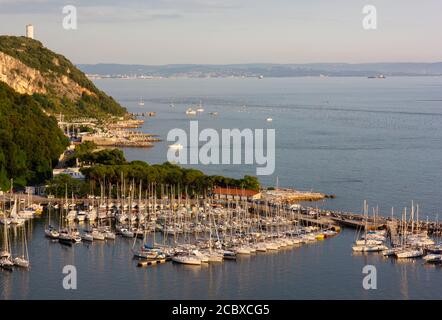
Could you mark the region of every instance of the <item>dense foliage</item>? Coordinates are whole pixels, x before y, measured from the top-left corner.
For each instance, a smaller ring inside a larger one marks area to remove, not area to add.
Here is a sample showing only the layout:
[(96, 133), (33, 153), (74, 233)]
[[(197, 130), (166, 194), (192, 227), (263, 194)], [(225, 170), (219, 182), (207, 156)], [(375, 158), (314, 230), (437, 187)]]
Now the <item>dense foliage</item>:
[(14, 177), (14, 185), (21, 188), (27, 184), (33, 184), (43, 182), (52, 176), (52, 169), (57, 163), (60, 155), (68, 144), (67, 140), (57, 125), (55, 118), (49, 117), (42, 112), (41, 104), (31, 96), (18, 94), (5, 84), (0, 81), (0, 186), (3, 190), (9, 188), (9, 179)]
[(137, 183), (141, 180), (143, 185), (147, 187), (150, 183), (187, 187), (189, 194), (197, 193), (202, 194), (209, 189), (215, 186), (259, 190), (259, 182), (256, 177), (246, 176), (241, 179), (237, 179), (220, 176), (208, 176), (199, 170), (181, 167), (168, 162), (161, 164), (150, 165), (141, 161), (133, 161), (129, 163), (120, 165), (99, 165), (83, 169), (82, 171), (91, 183), (91, 186), (97, 186), (103, 182), (114, 184), (121, 181), (121, 177), (130, 181), (134, 181)]
[(157, 193), (160, 189), (159, 185), (166, 185), (180, 187), (181, 192), (187, 191), (189, 196), (194, 196), (198, 194), (202, 195), (209, 192), (214, 186), (259, 190), (260, 185), (256, 177), (246, 176), (241, 179), (236, 179), (219, 176), (209, 176), (198, 170), (194, 169), (187, 169), (169, 163), (150, 165), (141, 161), (135, 161), (121, 165), (99, 165), (83, 168), (82, 171), (86, 176), (86, 181), (77, 180), (67, 175), (60, 175), (48, 182), (47, 192), (58, 197), (64, 197), (67, 191), (68, 196), (84, 197), (88, 195), (99, 195), (102, 186), (107, 187), (106, 196), (109, 189), (109, 185), (112, 185), (112, 195), (116, 196), (116, 188), (118, 184), (121, 188), (122, 177), (127, 185), (134, 182), (136, 191), (141, 181), (143, 193), (152, 184), (157, 185)]
[(67, 195), (69, 198), (73, 195), (77, 197), (86, 197), (90, 192), (90, 185), (85, 181), (73, 178), (69, 175), (65, 174), (56, 175), (52, 180), (48, 181), (46, 189), (47, 194), (54, 195), (61, 198)]
[(126, 110), (117, 103), (113, 98), (108, 96), (97, 88), (89, 79), (64, 56), (57, 54), (46, 48), (39, 41), (24, 37), (6, 36), (0, 36), (0, 51), (17, 59), (26, 65), (37, 70), (49, 79), (56, 77), (66, 76), (81, 86), (93, 92), (96, 96), (84, 94), (78, 101), (71, 101), (63, 97), (58, 96), (51, 87), (46, 87), (50, 93), (47, 96), (35, 95), (38, 100), (44, 99), (42, 105), (46, 110), (56, 112), (62, 112), (66, 115), (79, 116), (93, 116), (97, 117), (101, 114), (124, 115)]
[(86, 181), (79, 181), (74, 179), (69, 176), (58, 176), (49, 182), (48, 192), (62, 198), (67, 187), (69, 197), (72, 193), (75, 195), (81, 197), (88, 195), (98, 195), (103, 185), (108, 191), (109, 185), (112, 185), (113, 194), (115, 197), (117, 184), (121, 185), (123, 178), (126, 185), (135, 182), (135, 188), (139, 187), (140, 181), (144, 192), (151, 184), (162, 185), (172, 185), (181, 188), (183, 193), (186, 188), (189, 195), (202, 194), (207, 192), (215, 186), (237, 188), (253, 190), (259, 190), (260, 186), (258, 178), (245, 175), (243, 179), (236, 179), (220, 176), (208, 176), (199, 170), (181, 167), (168, 162), (161, 164), (150, 165), (142, 161), (137, 161), (127, 162), (122, 151), (118, 149), (105, 149), (96, 151), (96, 144), (87, 142), (77, 146), (69, 161), (74, 163), (76, 158), (84, 164), (92, 165), (88, 167), (83, 167), (82, 172), (86, 177)]
[(74, 166), (77, 162), (83, 165), (95, 165), (99, 164), (108, 165), (118, 165), (125, 164), (126, 162), (123, 151), (119, 149), (106, 149), (95, 151), (97, 147), (93, 142), (88, 141), (77, 146), (73, 154), (69, 158), (67, 162), (67, 166)]

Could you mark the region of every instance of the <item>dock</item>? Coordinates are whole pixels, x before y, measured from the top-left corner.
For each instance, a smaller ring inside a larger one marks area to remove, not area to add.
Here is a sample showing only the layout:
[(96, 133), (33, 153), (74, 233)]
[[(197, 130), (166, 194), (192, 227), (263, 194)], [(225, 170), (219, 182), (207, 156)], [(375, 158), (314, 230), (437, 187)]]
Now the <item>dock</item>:
[(167, 262), (168, 261), (165, 257), (164, 259), (160, 259), (144, 260), (138, 262), (137, 266), (140, 267), (154, 266), (159, 264), (163, 264)]

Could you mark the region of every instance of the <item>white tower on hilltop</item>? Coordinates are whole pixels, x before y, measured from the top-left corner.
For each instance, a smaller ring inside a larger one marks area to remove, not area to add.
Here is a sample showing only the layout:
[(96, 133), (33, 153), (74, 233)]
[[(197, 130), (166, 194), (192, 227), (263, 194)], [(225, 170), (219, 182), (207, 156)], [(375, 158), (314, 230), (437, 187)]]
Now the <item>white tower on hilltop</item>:
[(34, 39), (34, 26), (32, 24), (28, 24), (27, 26), (26, 24), (26, 37), (33, 39)]

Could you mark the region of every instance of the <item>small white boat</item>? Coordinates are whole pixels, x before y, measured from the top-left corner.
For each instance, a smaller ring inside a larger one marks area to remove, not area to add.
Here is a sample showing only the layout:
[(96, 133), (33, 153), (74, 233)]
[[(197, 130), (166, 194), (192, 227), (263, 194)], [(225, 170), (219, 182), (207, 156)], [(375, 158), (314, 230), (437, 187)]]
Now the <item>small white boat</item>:
[(105, 239), (111, 240), (115, 240), (116, 238), (116, 237), (115, 233), (114, 233), (110, 231), (105, 231), (107, 232), (104, 232)]
[(384, 245), (365, 245), (359, 246), (357, 245), (352, 247), (352, 250), (356, 252), (380, 252), (388, 249), (388, 247)]
[(196, 115), (197, 113), (196, 111), (191, 108), (188, 108), (186, 111), (186, 115)]
[(13, 264), (16, 266), (24, 268), (28, 268), (30, 267), (30, 263), (29, 260), (28, 260), (23, 257), (17, 257), (13, 259)]
[(369, 245), (382, 245), (383, 243), (383, 241), (379, 240), (369, 239), (365, 240), (361, 239), (356, 241), (356, 245), (360, 246)]
[(85, 233), (81, 235), (82, 240), (85, 241), (89, 242), (93, 242), (94, 239), (91, 233), (89, 232), (85, 232)]
[(396, 253), (396, 257), (399, 259), (416, 258), (423, 256), (424, 253), (422, 249), (406, 249)]
[(168, 148), (178, 150), (184, 149), (182, 148), (184, 147), (180, 144), (173, 144), (168, 146), (170, 147)]
[(274, 120), (270, 117), (269, 117), (267, 118), (266, 119), (267, 122), (271, 122)]
[(222, 262), (223, 260), (223, 255), (218, 254), (214, 253), (208, 253), (208, 262)]
[(129, 230), (124, 228), (125, 229), (121, 229), (121, 233), (123, 237), (130, 238), (134, 238), (135, 235), (133, 234), (135, 233)]
[(0, 267), (8, 270), (12, 271), (12, 267), (14, 266), (14, 263), (10, 257), (3, 257), (1, 258), (0, 259)]
[(202, 262), (200, 258), (196, 256), (190, 255), (177, 255), (179, 256), (174, 256), (172, 259), (172, 261), (177, 263), (189, 265), (201, 265)]
[(442, 254), (429, 254), (423, 257), (426, 263), (442, 263)]
[(93, 230), (91, 234), (94, 240), (98, 240), (102, 241), (105, 240), (105, 235), (99, 231), (97, 230)]

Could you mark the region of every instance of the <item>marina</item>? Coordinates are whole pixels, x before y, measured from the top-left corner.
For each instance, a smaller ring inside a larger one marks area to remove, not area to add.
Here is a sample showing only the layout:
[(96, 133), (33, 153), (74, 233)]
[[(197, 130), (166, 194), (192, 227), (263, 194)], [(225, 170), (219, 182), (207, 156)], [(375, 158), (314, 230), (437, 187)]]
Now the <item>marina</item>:
[[(115, 241), (117, 237), (133, 241), (132, 248), (133, 258), (139, 260), (138, 266), (152, 266), (170, 261), (185, 265), (200, 265), (206, 263), (219, 263), (225, 260), (235, 261), (238, 256), (274, 252), (325, 240), (338, 235), (342, 226), (356, 228), (359, 236), (352, 248), (353, 252), (362, 253), (378, 252), (387, 257), (394, 257), (398, 259), (422, 258), (425, 263), (442, 264), (442, 245), (436, 241), (442, 227), (437, 223), (424, 223), (419, 220), (419, 206), (411, 203), (411, 213), (407, 221), (407, 208), (405, 208), (400, 219), (380, 215), (378, 208), (373, 208), (373, 215), (369, 218), (369, 205), (365, 201), (363, 215), (325, 211), (292, 203), (287, 189), (282, 191), (283, 197), (275, 198), (278, 190), (262, 191), (258, 194), (241, 190), (230, 190), (231, 198), (213, 195), (222, 193), (221, 189), (215, 189), (211, 197), (189, 197), (186, 190), (180, 190), (179, 186), (156, 185), (152, 184), (143, 190), (141, 180), (138, 184), (124, 180), (120, 181), (121, 190), (117, 189), (117, 198), (105, 197), (114, 188), (110, 184), (108, 193), (104, 188), (99, 198), (77, 199), (51, 199), (45, 207), (48, 220), (43, 236), (64, 246), (105, 241)], [(27, 221), (39, 217), (43, 210), (41, 203), (34, 203), (31, 197), (27, 195), (27, 205), (22, 211), (17, 204), (26, 205), (24, 199), (10, 194), (7, 201), (4, 194), (0, 223), (4, 226), (0, 267), (11, 272), (14, 267), (29, 268), (30, 264), (26, 236)], [(9, 235), (9, 228), (14, 228), (21, 236), (21, 251), (13, 256)], [(56, 217), (57, 225), (50, 221)]]
[[(32, 196), (30, 202), (27, 194), (5, 194), (0, 197), (5, 214), (2, 218), (9, 219), (15, 199), (23, 212), (30, 204), (43, 209), (42, 213), (26, 219), (23, 224), (6, 224), (9, 247), (3, 247), (4, 225), (0, 228), (2, 251), (9, 251), (11, 259), (25, 257), (27, 247), (29, 268), (5, 264), (0, 274), (4, 298), (98, 298), (150, 298), (154, 299), (193, 298), (276, 298), (280, 299), (307, 298), (412, 298), (439, 297), (438, 284), (440, 272), (439, 247), (441, 226), (437, 218), (437, 208), (432, 197), (423, 197), (419, 190), (401, 195), (405, 200), (399, 203), (393, 192), (388, 193), (388, 201), (373, 189), (380, 202), (369, 196), (366, 213), (362, 208), (362, 198), (355, 192), (349, 200), (347, 187), (357, 185), (356, 178), (327, 188), (320, 184), (317, 189), (327, 192), (314, 192), (309, 184), (313, 176), (310, 171), (293, 176), (292, 166), (282, 163), (287, 174), (277, 173), (282, 187), (261, 189), (261, 199), (247, 199), (245, 190), (236, 191), (236, 199), (225, 197), (219, 189), (217, 195), (187, 195), (184, 187), (161, 184), (139, 186), (139, 180), (126, 179), (124, 191), (121, 181), (113, 184), (110, 198), (108, 185), (99, 195), (82, 198), (73, 197), (69, 194), (63, 198)], [(59, 280), (63, 266), (74, 263), (80, 275), (81, 293), (63, 291)], [(375, 265), (382, 280), (381, 292), (367, 292), (361, 289), (362, 269), (365, 264)], [(145, 159), (152, 163), (165, 161), (155, 157), (170, 147), (170, 143), (159, 141), (151, 153), (138, 153), (137, 149), (123, 149), (130, 159)], [(134, 129), (143, 132), (155, 132), (165, 137), (162, 126), (170, 121), (158, 106), (155, 121)], [(200, 115), (201, 121), (222, 121), (235, 111), (225, 110), (216, 118), (211, 117), (209, 111), (217, 110), (209, 100), (205, 104), (207, 119)], [(183, 112), (188, 104), (175, 97), (170, 117), (187, 118)], [(302, 192), (288, 188), (287, 178), (301, 187)], [(114, 292), (103, 290), (112, 281), (120, 288)], [(256, 115), (256, 122), (260, 124), (269, 112)], [(285, 125), (279, 114), (271, 114), (279, 125)], [(415, 195), (423, 209), (410, 201)], [(308, 152), (304, 156), (315, 162), (319, 158), (309, 156)], [(333, 279), (323, 276), (333, 271)], [(203, 168), (213, 174), (219, 173), (209, 168)], [(247, 168), (239, 167), (240, 173), (247, 172)], [(392, 216), (389, 199), (395, 208)], [(354, 246), (368, 249), (353, 251)], [(406, 216), (401, 206), (408, 206)], [(169, 126), (180, 127), (173, 122)], [(412, 205), (415, 210), (411, 219)], [(344, 283), (335, 279), (346, 279)]]

